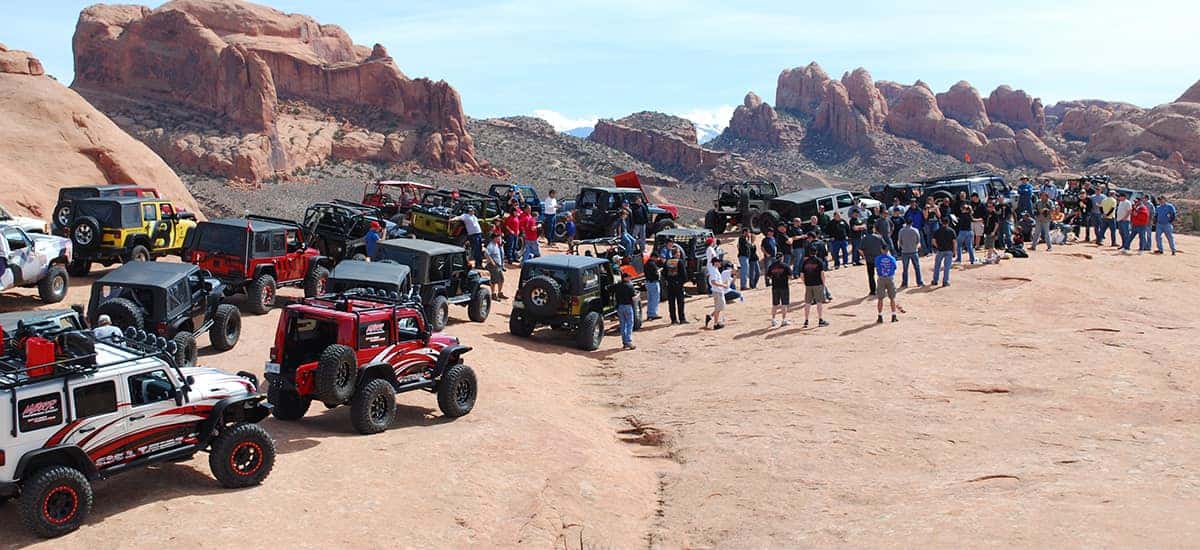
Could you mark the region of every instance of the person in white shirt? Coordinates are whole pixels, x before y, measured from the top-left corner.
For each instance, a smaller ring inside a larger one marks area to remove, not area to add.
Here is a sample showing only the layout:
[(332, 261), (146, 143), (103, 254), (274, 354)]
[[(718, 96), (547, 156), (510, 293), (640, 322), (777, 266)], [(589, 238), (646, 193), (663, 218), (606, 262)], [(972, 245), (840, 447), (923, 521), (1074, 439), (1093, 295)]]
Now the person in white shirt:
[(710, 287), (710, 292), (713, 298), (713, 309), (712, 313), (706, 315), (705, 326), (707, 327), (711, 321), (713, 330), (718, 330), (724, 327), (724, 312), (726, 304), (725, 295), (729, 288), (725, 283), (717, 262), (716, 261), (708, 263), (706, 274)]
[(1132, 233), (1131, 218), (1133, 205), (1127, 194), (1123, 192), (1118, 192), (1118, 203), (1115, 212), (1115, 216), (1118, 232), (1121, 237), (1121, 246), (1120, 251), (1123, 253), (1128, 253), (1132, 242)]
[(462, 222), (470, 243), (473, 256), (474, 264), (476, 268), (482, 266), (482, 229), (473, 206), (469, 206), (464, 214), (450, 219)]
[(109, 315), (103, 314), (97, 318), (97, 325), (92, 331), (96, 340), (106, 341), (110, 341), (116, 336), (120, 336), (123, 334), (120, 328), (113, 326)]
[(559, 205), (556, 191), (551, 188), (546, 199), (542, 201), (542, 216), (541, 223), (543, 227), (543, 231), (549, 241), (552, 235), (554, 219), (555, 219)]

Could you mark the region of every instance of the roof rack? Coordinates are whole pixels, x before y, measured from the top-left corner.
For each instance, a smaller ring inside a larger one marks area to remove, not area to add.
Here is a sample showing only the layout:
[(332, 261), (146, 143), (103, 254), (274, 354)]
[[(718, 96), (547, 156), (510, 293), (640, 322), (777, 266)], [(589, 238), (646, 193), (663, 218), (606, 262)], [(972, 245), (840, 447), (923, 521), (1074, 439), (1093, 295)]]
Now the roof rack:
[(993, 172), (986, 170), (978, 170), (976, 171), (948, 174), (932, 178), (913, 180), (912, 183), (925, 184), (931, 184), (957, 180), (975, 177), (987, 177), (996, 176)]
[[(405, 294), (401, 294), (394, 291), (390, 292), (369, 288), (356, 288), (339, 292), (326, 294), (303, 300), (307, 302), (313, 300), (327, 301), (337, 304), (348, 304), (353, 299), (384, 304), (388, 306), (410, 307), (416, 309), (423, 308), (415, 287)], [(368, 310), (381, 308), (366, 308)]]

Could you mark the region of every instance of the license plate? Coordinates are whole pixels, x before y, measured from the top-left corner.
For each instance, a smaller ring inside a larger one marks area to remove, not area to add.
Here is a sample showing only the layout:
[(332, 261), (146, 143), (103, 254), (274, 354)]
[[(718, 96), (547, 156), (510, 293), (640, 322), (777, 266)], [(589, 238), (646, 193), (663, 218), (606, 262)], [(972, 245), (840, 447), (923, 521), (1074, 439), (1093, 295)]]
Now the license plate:
[(265, 368), (265, 373), (271, 373), (276, 374), (280, 373), (280, 365), (277, 363), (266, 363)]

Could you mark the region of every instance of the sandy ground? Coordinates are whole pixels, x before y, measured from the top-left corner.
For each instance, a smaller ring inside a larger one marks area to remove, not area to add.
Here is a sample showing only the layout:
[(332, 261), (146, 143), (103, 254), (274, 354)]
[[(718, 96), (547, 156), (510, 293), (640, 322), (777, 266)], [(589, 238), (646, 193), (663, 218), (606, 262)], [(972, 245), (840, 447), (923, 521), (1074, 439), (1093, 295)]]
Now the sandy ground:
[[(751, 548), (826, 546), (1020, 546), (1185, 547), (1200, 539), (1200, 370), (1194, 358), (1200, 255), (1124, 257), (1090, 245), (1072, 245), (1001, 264), (954, 270), (950, 288), (905, 290), (901, 323), (876, 325), (862, 267), (828, 274), (835, 299), (825, 313), (832, 327), (768, 329), (768, 295), (760, 289), (730, 308), (731, 321), (723, 332), (701, 330), (706, 299), (691, 300), (687, 328), (652, 321), (635, 337), (639, 350), (619, 352), (619, 339), (611, 331), (600, 352), (582, 353), (543, 329), (529, 342), (507, 335), (507, 304), (498, 304), (487, 324), (456, 322), (448, 330), (476, 348), (467, 359), (478, 370), (482, 389), (474, 413), (445, 423), (428, 393), (402, 395), (395, 429), (372, 437), (353, 434), (344, 408), (327, 412), (317, 404), (302, 423), (265, 422), (281, 449), (274, 473), (261, 488), (224, 491), (210, 478), (205, 458), (124, 475), (99, 483), (92, 519), (82, 530), (43, 547), (143, 546), (167, 542), (193, 547), (226, 546), (268, 533), (274, 546), (361, 547)], [(278, 314), (246, 318), (244, 340), (231, 352), (206, 358), (214, 367), (260, 372)], [(33, 544), (8, 503), (0, 514), (4, 546)], [(37, 306), (36, 300), (8, 293), (0, 298), (2, 311)], [(87, 281), (76, 281), (71, 300), (84, 302)], [(1182, 250), (1200, 250), (1200, 239), (1180, 237)]]

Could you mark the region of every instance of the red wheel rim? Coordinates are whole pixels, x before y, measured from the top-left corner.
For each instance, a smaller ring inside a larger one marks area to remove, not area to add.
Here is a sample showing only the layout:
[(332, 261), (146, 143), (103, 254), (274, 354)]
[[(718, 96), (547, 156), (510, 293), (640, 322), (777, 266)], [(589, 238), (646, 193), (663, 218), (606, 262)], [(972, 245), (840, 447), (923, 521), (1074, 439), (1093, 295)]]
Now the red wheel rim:
[(42, 510), (44, 518), (49, 522), (56, 525), (65, 524), (74, 518), (78, 509), (79, 501), (78, 494), (75, 489), (69, 486), (59, 486), (51, 490), (43, 499)]
[(235, 446), (230, 455), (229, 461), (232, 470), (239, 475), (244, 476), (250, 476), (254, 474), (262, 467), (263, 461), (263, 452), (261, 447), (258, 443), (251, 441), (244, 441)]

